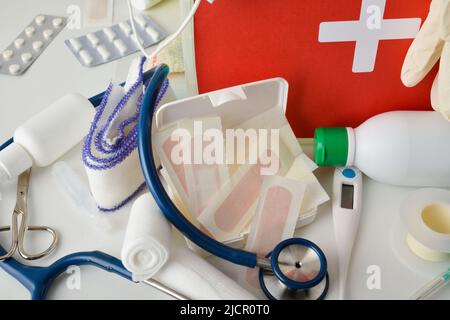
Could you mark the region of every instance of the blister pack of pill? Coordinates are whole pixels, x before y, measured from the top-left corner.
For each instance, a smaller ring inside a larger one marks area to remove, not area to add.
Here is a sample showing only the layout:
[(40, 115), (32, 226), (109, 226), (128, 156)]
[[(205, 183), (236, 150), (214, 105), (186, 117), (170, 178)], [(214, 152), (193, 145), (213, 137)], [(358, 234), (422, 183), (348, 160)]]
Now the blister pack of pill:
[(38, 15), (33, 20), (1, 54), (0, 57), (0, 74), (13, 75), (17, 76), (23, 74), (33, 63), (63, 28), (67, 24), (67, 19), (63, 17), (46, 15)]
[[(123, 57), (138, 51), (139, 49), (129, 20), (123, 22), (83, 36), (66, 40), (65, 43), (82, 65), (86, 67), (92, 67), (106, 63)], [(145, 15), (137, 15), (135, 18), (135, 23), (138, 39), (145, 48), (153, 45), (164, 39), (166, 35), (160, 27), (155, 22)]]

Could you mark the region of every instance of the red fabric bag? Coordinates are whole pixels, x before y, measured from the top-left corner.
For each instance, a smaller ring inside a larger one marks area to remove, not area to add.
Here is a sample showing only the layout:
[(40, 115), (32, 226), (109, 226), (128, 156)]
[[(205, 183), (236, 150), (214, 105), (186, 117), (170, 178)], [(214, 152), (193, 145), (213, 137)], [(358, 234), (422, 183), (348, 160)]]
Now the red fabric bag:
[(315, 128), (321, 126), (348, 126), (355, 127), (373, 115), (392, 110), (431, 110), (429, 96), (434, 73), (429, 74), (423, 82), (414, 88), (405, 88), (400, 79), (400, 72), (406, 53), (415, 33), (428, 14), (430, 0), (216, 0), (213, 5), (203, 2), (195, 18), (195, 38), (198, 85), (201, 93), (273, 77), (284, 77), (290, 85), (287, 113), (289, 121), (298, 137), (312, 137)]

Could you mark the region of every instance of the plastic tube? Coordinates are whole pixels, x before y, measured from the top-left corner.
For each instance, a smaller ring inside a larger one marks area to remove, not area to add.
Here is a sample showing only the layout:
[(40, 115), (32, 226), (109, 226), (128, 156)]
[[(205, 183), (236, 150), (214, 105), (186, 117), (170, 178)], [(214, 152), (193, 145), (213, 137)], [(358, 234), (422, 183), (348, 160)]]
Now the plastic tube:
[(410, 298), (410, 300), (424, 300), (428, 299), (432, 296), (438, 292), (450, 283), (450, 266), (446, 271), (440, 274), (435, 278), (420, 289), (413, 295)]
[(112, 229), (112, 226), (107, 216), (101, 213), (98, 209), (94, 199), (90, 193), (89, 189), (86, 184), (83, 183), (80, 178), (66, 162), (61, 161), (54, 164), (52, 168), (52, 174), (59, 186), (59, 188), (65, 192), (79, 211), (87, 217), (91, 218), (95, 226), (106, 231)]

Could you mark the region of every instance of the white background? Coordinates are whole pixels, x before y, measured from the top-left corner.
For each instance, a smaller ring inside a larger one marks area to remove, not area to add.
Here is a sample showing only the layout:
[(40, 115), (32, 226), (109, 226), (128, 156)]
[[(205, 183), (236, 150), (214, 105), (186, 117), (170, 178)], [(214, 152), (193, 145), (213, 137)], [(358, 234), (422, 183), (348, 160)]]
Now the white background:
[[(445, 264), (426, 263), (410, 254), (404, 243), (405, 234), (398, 220), (400, 203), (413, 189), (386, 186), (365, 178), (364, 183), (364, 203), (359, 236), (355, 245), (353, 258), (349, 276), (349, 299), (405, 299), (426, 282), (445, 269)], [(82, 68), (62, 42), (69, 37), (84, 34), (92, 29), (70, 30), (65, 28), (24, 75), (18, 77), (0, 76), (0, 142), (12, 136), (15, 127), (68, 92), (78, 92), (88, 97), (104, 90), (112, 78), (124, 79), (130, 58), (91, 69)], [(110, 217), (116, 227), (113, 234), (106, 235), (99, 232), (67, 202), (65, 196), (57, 188), (51, 176), (49, 168), (33, 169), (29, 205), (31, 224), (46, 224), (57, 229), (60, 235), (60, 243), (56, 251), (50, 257), (28, 264), (44, 266), (69, 253), (90, 250), (101, 250), (118, 257), (128, 216), (129, 206)], [(81, 290), (67, 290), (65, 275), (57, 281), (47, 297), (53, 299), (162, 299), (169, 298), (150, 287), (133, 283), (98, 269), (90, 267), (81, 267)], [(69, 4), (83, 5), (83, 1), (52, 0), (23, 0), (11, 1), (1, 0), (0, 21), (0, 50), (6, 47), (38, 13), (65, 15)], [(317, 219), (313, 224), (298, 231), (297, 235), (314, 241), (325, 251), (328, 260), (331, 283), (328, 298), (336, 298), (336, 261), (330, 204), (320, 207)], [(179, 22), (179, 10), (177, 0), (166, 0), (148, 13), (169, 33), (175, 30)], [(0, 270), (0, 299), (28, 299), (28, 293), (21, 285), (4, 272)], [(1, 197), (0, 206), (0, 225), (9, 225), (14, 204), (16, 187), (13, 183), (0, 186)], [(381, 290), (369, 290), (365, 284), (369, 275), (365, 272), (370, 265), (379, 266), (381, 271)], [(62, 157), (85, 179), (80, 159), (80, 145)], [(332, 169), (319, 169), (316, 173), (327, 190), (331, 191)], [(172, 82), (176, 95), (181, 98), (188, 92), (181, 77), (175, 77)], [(127, 19), (124, 0), (116, 1), (115, 22)], [(27, 243), (29, 249), (39, 249), (39, 245), (44, 245), (46, 240), (29, 236)], [(217, 266), (232, 273), (236, 271), (230, 264), (216, 259), (212, 259)], [(0, 243), (7, 248), (9, 234), (1, 234)], [(436, 298), (450, 299), (450, 287)], [(181, 237), (174, 231), (175, 237), (182, 243)], [(306, 146), (304, 150), (311, 152), (311, 146)]]

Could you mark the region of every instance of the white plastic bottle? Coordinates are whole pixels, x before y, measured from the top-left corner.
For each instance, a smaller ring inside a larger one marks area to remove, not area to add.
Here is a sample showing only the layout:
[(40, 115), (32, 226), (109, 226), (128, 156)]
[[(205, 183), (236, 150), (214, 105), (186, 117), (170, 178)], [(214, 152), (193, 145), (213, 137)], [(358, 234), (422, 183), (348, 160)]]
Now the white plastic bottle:
[(356, 129), (348, 128), (317, 128), (315, 134), (315, 162), (321, 166), (356, 166), (369, 177), (380, 182), (395, 185), (409, 186), (450, 187), (450, 123), (438, 113), (433, 111), (397, 111), (380, 114), (366, 121)]
[(90, 125), (96, 111), (88, 99), (78, 94), (67, 94), (44, 110), (24, 123), (15, 130), (13, 143), (0, 152), (0, 182), (13, 179), (32, 166), (44, 167), (50, 164), (56, 160), (82, 140), (88, 132)]

